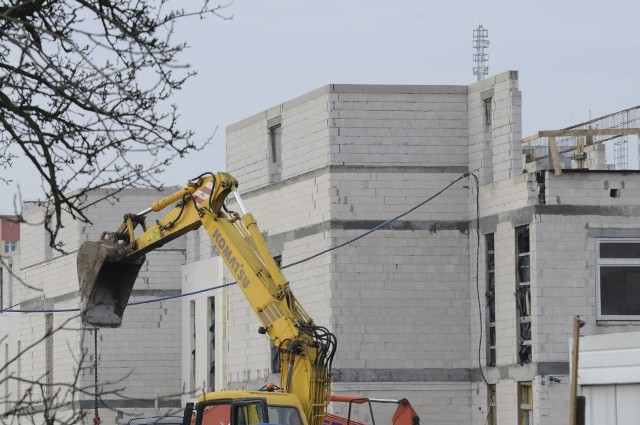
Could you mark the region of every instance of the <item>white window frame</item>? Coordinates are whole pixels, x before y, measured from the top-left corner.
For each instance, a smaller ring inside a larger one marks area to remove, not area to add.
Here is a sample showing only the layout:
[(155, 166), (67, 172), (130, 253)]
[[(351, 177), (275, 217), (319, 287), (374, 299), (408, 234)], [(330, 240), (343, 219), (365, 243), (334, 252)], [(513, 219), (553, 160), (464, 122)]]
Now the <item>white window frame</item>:
[(4, 253), (7, 254), (13, 252), (17, 249), (17, 241), (4, 241)]
[(602, 315), (601, 296), (601, 289), (600, 270), (601, 266), (633, 266), (640, 267), (640, 258), (600, 258), (600, 243), (629, 243), (640, 244), (640, 239), (628, 238), (600, 238), (595, 240), (596, 282), (596, 319), (602, 321), (640, 321), (640, 315)]

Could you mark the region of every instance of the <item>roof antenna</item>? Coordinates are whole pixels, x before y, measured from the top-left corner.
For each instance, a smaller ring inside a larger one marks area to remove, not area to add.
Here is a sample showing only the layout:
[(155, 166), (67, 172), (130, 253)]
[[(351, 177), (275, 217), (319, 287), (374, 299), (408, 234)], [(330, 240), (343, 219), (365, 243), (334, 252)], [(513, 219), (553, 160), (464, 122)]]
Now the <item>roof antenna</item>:
[(486, 75), (488, 75), (489, 68), (487, 64), (489, 59), (489, 54), (485, 53), (485, 49), (488, 49), (490, 43), (488, 39), (488, 30), (481, 25), (473, 30), (473, 48), (477, 51), (473, 56), (473, 60), (475, 64), (473, 68), (473, 74), (477, 76), (477, 81), (483, 80)]

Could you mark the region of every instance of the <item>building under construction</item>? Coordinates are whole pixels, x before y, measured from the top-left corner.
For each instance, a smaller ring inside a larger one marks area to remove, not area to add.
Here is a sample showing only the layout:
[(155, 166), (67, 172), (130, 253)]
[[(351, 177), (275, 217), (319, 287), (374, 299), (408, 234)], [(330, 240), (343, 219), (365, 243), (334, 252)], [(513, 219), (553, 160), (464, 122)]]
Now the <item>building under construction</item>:
[[(518, 72), (509, 71), (465, 86), (328, 85), (246, 118), (227, 128), (227, 170), (239, 180), (243, 199), (258, 221), (271, 249), (284, 267), (305, 260), (284, 270), (296, 295), (317, 323), (330, 327), (339, 340), (333, 372), (334, 392), (409, 398), (425, 424), (567, 424), (573, 395), (585, 397), (588, 423), (622, 424), (621, 418), (640, 418), (636, 394), (640, 391), (640, 178), (635, 161), (638, 131), (637, 107), (564, 129), (549, 129), (523, 138)], [(69, 332), (81, 319), (66, 325), (64, 338), (26, 356), (9, 371), (27, 379), (36, 379), (44, 369), (53, 384), (80, 378), (92, 390), (97, 366), (102, 416), (106, 424), (131, 416), (179, 411), (178, 393), (183, 391), (182, 404), (205, 391), (226, 388), (259, 388), (274, 379), (273, 348), (257, 331), (260, 324), (236, 285), (173, 300), (126, 309), (123, 332), (84, 330), (81, 338)], [(230, 276), (205, 233), (197, 231), (156, 253), (136, 284), (131, 300), (150, 300), (163, 294), (188, 293), (229, 283)], [(65, 308), (78, 304), (74, 258), (45, 251), (45, 230), (30, 229), (22, 234), (18, 276), (32, 288), (14, 292), (14, 303), (31, 310)], [(101, 228), (68, 223), (62, 236), (71, 247), (116, 226), (121, 213), (143, 210), (152, 196), (131, 191), (119, 195), (120, 204), (96, 206), (88, 214)], [(52, 316), (10, 315), (14, 333), (4, 344), (8, 356), (68, 317), (54, 312)], [(576, 393), (571, 392), (574, 316), (583, 321)], [(89, 389), (71, 407), (92, 411), (94, 400)], [(7, 379), (8, 400), (19, 398), (20, 386)], [(0, 314), (0, 328), (4, 331), (10, 312)], [(75, 370), (70, 359), (84, 362)]]

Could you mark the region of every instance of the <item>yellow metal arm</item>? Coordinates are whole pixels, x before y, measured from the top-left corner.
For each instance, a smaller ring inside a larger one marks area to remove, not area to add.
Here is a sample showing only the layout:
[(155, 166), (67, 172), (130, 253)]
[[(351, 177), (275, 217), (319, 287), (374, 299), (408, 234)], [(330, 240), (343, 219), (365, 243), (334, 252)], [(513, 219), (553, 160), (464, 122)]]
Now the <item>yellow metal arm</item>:
[[(78, 255), (78, 268), (81, 279), (81, 292), (84, 298), (83, 320), (87, 323), (100, 326), (118, 326), (120, 322), (103, 312), (121, 317), (145, 254), (190, 231), (203, 226), (255, 312), (263, 328), (280, 352), (282, 391), (297, 395), (311, 425), (321, 425), (331, 385), (330, 370), (335, 348), (335, 337), (325, 328), (317, 326), (293, 295), (289, 284), (274, 260), (261, 234), (255, 219), (249, 212), (242, 215), (227, 210), (224, 206), (225, 199), (233, 192), (244, 211), (243, 203), (235, 191), (238, 185), (237, 180), (225, 173), (203, 175), (191, 181), (182, 189), (153, 203), (150, 208), (138, 214), (126, 214), (124, 222), (116, 232), (103, 234), (102, 242), (90, 242), (83, 244)], [(158, 211), (177, 203), (166, 215), (148, 228), (144, 218), (150, 211)], [(102, 264), (91, 264), (90, 270), (98, 270), (97, 274), (85, 273), (84, 284), (81, 269), (81, 258), (88, 259), (99, 257)], [(139, 224), (144, 232), (136, 237), (135, 230)], [(118, 282), (112, 281), (117, 274)], [(99, 312), (92, 316), (91, 311)]]

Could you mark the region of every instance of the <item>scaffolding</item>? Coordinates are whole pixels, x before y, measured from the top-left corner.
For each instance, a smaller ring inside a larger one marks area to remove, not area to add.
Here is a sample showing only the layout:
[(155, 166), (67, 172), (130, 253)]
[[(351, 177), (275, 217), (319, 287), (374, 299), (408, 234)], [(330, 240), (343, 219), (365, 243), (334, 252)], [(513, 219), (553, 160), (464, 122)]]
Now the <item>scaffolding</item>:
[[(610, 169), (623, 170), (630, 168), (638, 169), (638, 163), (630, 167), (629, 160), (629, 136), (640, 136), (640, 105), (603, 116), (559, 130), (540, 131), (533, 135), (522, 139), (523, 151), (527, 163), (534, 163), (542, 161), (557, 174), (561, 174), (562, 168)], [(589, 162), (587, 152), (596, 152), (600, 151), (597, 162)], [(605, 159), (606, 152), (613, 152), (613, 162), (607, 163)]]

